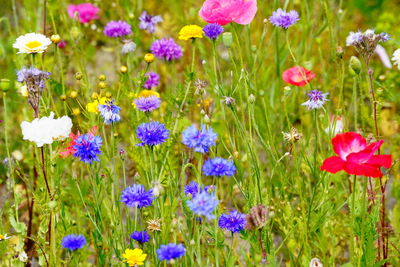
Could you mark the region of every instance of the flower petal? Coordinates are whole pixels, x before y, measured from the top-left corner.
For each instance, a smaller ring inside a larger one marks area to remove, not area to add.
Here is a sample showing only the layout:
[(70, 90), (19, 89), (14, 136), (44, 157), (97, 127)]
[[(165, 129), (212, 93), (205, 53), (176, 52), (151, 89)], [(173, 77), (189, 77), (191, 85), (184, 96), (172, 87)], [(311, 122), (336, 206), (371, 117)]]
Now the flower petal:
[(354, 132), (348, 132), (340, 134), (339, 134), (335, 136), (332, 140), (333, 150), (334, 148), (335, 153), (339, 155), (343, 160), (346, 160), (346, 158), (350, 153), (359, 152), (365, 149), (367, 146), (366, 140), (359, 134)]
[(382, 166), (386, 168), (390, 168), (392, 164), (392, 156), (390, 155), (373, 155), (368, 161), (367, 163), (371, 165), (380, 166)]
[(344, 170), (349, 174), (356, 175), (360, 175), (370, 177), (382, 177), (382, 174), (378, 167), (373, 165), (365, 164), (359, 164), (348, 162), (347, 161), (344, 165)]
[(336, 173), (341, 170), (344, 170), (344, 167), (345, 163), (340, 157), (334, 156), (326, 159), (325, 159), (320, 169), (323, 170), (333, 173)]

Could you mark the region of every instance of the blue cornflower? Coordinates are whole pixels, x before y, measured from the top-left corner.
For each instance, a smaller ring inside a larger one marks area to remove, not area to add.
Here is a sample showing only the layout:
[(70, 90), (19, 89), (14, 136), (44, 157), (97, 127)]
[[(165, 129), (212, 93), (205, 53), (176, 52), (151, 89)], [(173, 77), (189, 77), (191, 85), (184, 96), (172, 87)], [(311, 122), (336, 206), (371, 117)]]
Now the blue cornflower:
[(308, 107), (308, 109), (316, 109), (321, 108), (326, 101), (328, 101), (328, 99), (326, 98), (329, 93), (324, 93), (318, 90), (313, 90), (308, 93), (309, 99), (309, 100), (301, 104)]
[(209, 176), (232, 176), (235, 174), (236, 168), (233, 162), (233, 161), (228, 160), (221, 158), (217, 157), (215, 158), (211, 158), (206, 161), (203, 166), (202, 170), (204, 175)]
[(218, 36), (224, 32), (224, 28), (220, 25), (215, 23), (210, 24), (206, 25), (203, 29), (204, 34), (209, 38), (213, 40), (215, 40)]
[(135, 103), (136, 108), (144, 112), (149, 112), (156, 109), (160, 107), (161, 102), (160, 98), (154, 95), (150, 95), (152, 96), (145, 97), (141, 97), (134, 100), (134, 105)]
[(146, 232), (148, 231), (136, 231), (132, 233), (130, 237), (136, 241), (141, 244), (148, 242), (150, 239), (150, 235)]
[(161, 245), (159, 249), (157, 249), (157, 255), (160, 261), (166, 260), (167, 261), (174, 259), (180, 258), (181, 257), (185, 254), (186, 250), (184, 246), (181, 244), (177, 244), (172, 243), (165, 245)]
[(273, 12), (272, 16), (269, 17), (269, 20), (273, 25), (286, 29), (295, 24), (299, 19), (299, 14), (294, 10), (287, 12), (279, 8), (279, 9)]
[(132, 186), (128, 187), (123, 190), (121, 197), (121, 202), (125, 203), (128, 207), (137, 207), (141, 208), (146, 207), (151, 205), (154, 199), (153, 194), (153, 189), (148, 189), (150, 190), (146, 191), (144, 186), (139, 184), (135, 184)]
[(205, 186), (204, 189), (201, 187), (199, 189), (199, 186), (197, 182), (193, 181), (189, 183), (190, 184), (184, 186), (184, 192), (187, 197), (190, 194), (192, 197), (193, 198), (200, 192), (204, 191), (203, 190), (209, 193), (213, 190), (210, 189), (214, 187), (215, 186)]
[(216, 143), (217, 135), (210, 126), (207, 130), (205, 125), (201, 125), (201, 130), (199, 130), (193, 125), (183, 131), (182, 136), (182, 143), (189, 147), (194, 149), (194, 151), (204, 153), (209, 151), (209, 147), (214, 146)]
[(72, 234), (65, 236), (62, 240), (62, 244), (61, 242), (62, 247), (68, 249), (72, 251), (82, 248), (86, 243), (86, 240), (84, 236), (83, 235), (79, 235)]
[(153, 146), (158, 145), (166, 141), (166, 140), (169, 136), (169, 131), (166, 129), (164, 124), (157, 122), (153, 121), (148, 123), (143, 123), (139, 125), (136, 131), (137, 136), (142, 142), (136, 145), (142, 146), (146, 145)]
[(108, 101), (104, 104), (99, 104), (98, 106), (98, 110), (103, 118), (105, 124), (109, 124), (120, 121), (120, 107), (114, 104), (114, 100), (109, 100), (111, 101)]
[(73, 149), (75, 149), (75, 151), (73, 155), (75, 157), (79, 157), (82, 162), (91, 164), (94, 161), (99, 161), (99, 159), (97, 155), (101, 154), (100, 148), (102, 144), (102, 140), (100, 136), (95, 136), (91, 133), (87, 133), (87, 134), (80, 135), (76, 140), (74, 146), (73, 144)]
[(190, 200), (186, 201), (188, 206), (194, 214), (207, 217), (208, 219), (212, 219), (216, 217), (212, 214), (218, 205), (219, 201), (215, 198), (214, 194), (212, 192), (211, 194), (205, 191), (201, 191), (203, 192), (198, 193), (195, 197)]
[(246, 224), (246, 218), (245, 220), (246, 215), (240, 213), (236, 210), (235, 210), (233, 211), (232, 211), (228, 214), (222, 214), (219, 219), (218, 224), (221, 229), (226, 229), (232, 232), (232, 233), (239, 232), (244, 229), (244, 228)]

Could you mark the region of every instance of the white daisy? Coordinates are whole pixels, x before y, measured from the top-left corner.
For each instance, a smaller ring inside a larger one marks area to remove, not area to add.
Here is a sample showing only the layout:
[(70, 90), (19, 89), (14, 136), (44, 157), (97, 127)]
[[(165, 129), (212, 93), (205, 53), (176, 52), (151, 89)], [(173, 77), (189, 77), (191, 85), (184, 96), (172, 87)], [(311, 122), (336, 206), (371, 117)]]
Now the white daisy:
[(6, 240), (12, 238), (6, 234), (4, 235), (0, 234), (0, 241)]
[(68, 137), (71, 132), (72, 125), (72, 121), (67, 115), (57, 119), (54, 119), (54, 114), (55, 113), (51, 112), (49, 117), (36, 118), (31, 122), (27, 122), (25, 121), (21, 123), (21, 127), (24, 140), (28, 140), (36, 143), (37, 147), (41, 147), (45, 144), (50, 144), (56, 140), (62, 140)]
[(14, 49), (15, 48), (20, 50), (16, 53), (18, 54), (23, 53), (29, 54), (36, 53), (43, 53), (48, 47), (48, 46), (52, 44), (51, 40), (44, 35), (43, 34), (33, 33), (27, 33), (29, 34), (22, 35), (17, 38), (15, 43), (13, 45)]
[(394, 65), (398, 65), (397, 66), (400, 71), (400, 49), (397, 49), (393, 54), (392, 60), (394, 63)]

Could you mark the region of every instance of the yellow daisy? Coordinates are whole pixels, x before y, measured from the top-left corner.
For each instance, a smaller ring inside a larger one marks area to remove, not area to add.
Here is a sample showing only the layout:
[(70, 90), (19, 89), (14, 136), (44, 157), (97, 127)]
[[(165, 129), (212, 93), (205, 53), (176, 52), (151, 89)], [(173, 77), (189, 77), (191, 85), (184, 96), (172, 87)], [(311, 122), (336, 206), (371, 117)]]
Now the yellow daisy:
[(92, 102), (88, 103), (86, 106), (86, 110), (89, 112), (94, 113), (98, 113), (98, 105), (101, 104), (103, 105), (107, 103), (106, 102), (110, 100), (109, 98), (105, 97), (101, 97), (98, 101), (97, 99)]
[(43, 34), (33, 33), (27, 33), (29, 34), (22, 35), (17, 38), (15, 43), (13, 45), (14, 49), (15, 48), (20, 50), (16, 53), (18, 54), (23, 53), (30, 54), (39, 53), (43, 53), (48, 47), (48, 46), (52, 44), (51, 40), (44, 35)]
[(159, 93), (152, 90), (142, 90), (138, 95), (137, 97), (139, 98), (142, 97), (148, 97), (153, 95), (159, 98), (160, 96), (160, 94)]
[(136, 249), (126, 249), (124, 254), (122, 255), (125, 259), (124, 262), (128, 263), (129, 266), (142, 265), (144, 265), (144, 262), (147, 256), (147, 254), (144, 254), (142, 250), (138, 248), (134, 248)]
[(179, 33), (179, 39), (182, 40), (186, 40), (198, 38), (203, 38), (203, 31), (201, 27), (196, 25), (187, 25), (182, 28)]

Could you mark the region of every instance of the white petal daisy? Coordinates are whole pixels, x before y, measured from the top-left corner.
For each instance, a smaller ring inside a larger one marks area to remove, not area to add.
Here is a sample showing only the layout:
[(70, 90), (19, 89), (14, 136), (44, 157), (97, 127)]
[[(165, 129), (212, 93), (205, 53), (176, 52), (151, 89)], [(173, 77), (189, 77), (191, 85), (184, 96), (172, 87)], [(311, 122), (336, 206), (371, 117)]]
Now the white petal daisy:
[(20, 50), (16, 53), (18, 54), (23, 53), (29, 54), (36, 53), (43, 53), (48, 47), (48, 46), (52, 44), (51, 40), (44, 35), (43, 34), (33, 33), (27, 33), (29, 34), (22, 35), (17, 38), (15, 43), (13, 45), (14, 49), (15, 48)]

